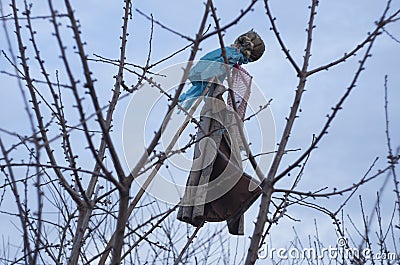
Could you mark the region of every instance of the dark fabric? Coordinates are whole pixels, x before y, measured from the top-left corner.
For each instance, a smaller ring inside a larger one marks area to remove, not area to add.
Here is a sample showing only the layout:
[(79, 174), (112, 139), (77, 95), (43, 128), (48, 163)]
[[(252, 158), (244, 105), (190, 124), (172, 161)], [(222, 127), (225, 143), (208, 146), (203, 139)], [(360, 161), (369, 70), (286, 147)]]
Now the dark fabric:
[[(222, 221), (226, 220), (228, 223), (228, 227), (231, 234), (239, 235), (243, 235), (243, 214), (258, 197), (261, 193), (261, 189), (257, 186), (253, 191), (249, 190), (252, 179), (244, 172), (234, 187), (221, 197), (205, 205), (204, 221)], [(228, 162), (219, 154), (218, 154), (213, 166), (213, 170), (210, 177), (211, 181), (219, 176), (227, 166)], [(221, 142), (219, 150), (228, 157), (229, 157), (230, 150), (224, 138)]]
[[(184, 196), (182, 199), (177, 218), (182, 221), (189, 223), (195, 226), (199, 226), (207, 222), (214, 222), (227, 221), (230, 234), (243, 235), (243, 214), (258, 197), (261, 193), (261, 188), (250, 176), (243, 172), (239, 145), (242, 141), (236, 138), (238, 134), (234, 132), (235, 126), (240, 126), (243, 124), (235, 124), (232, 111), (227, 110), (220, 96), (222, 92), (221, 87), (214, 94), (214, 100), (208, 98), (202, 110), (201, 114), (200, 125), (196, 136), (198, 140), (203, 139), (208, 139), (204, 142), (198, 141), (195, 146), (192, 169), (189, 175)], [(221, 189), (223, 194), (221, 197)], [(216, 101), (217, 98), (221, 99)]]

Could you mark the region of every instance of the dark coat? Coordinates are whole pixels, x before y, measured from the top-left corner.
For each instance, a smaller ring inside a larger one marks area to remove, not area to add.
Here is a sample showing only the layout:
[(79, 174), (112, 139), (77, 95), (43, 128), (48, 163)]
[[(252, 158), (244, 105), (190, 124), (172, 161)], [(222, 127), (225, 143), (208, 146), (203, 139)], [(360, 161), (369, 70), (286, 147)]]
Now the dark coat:
[(242, 122), (235, 112), (228, 110), (221, 96), (225, 89), (222, 85), (218, 85), (207, 98), (201, 112), (201, 116), (195, 144), (192, 168), (188, 178), (185, 193), (181, 201), (177, 218), (182, 221), (189, 223), (195, 226), (200, 226), (207, 222), (214, 222), (227, 221), (230, 234), (243, 235), (243, 214), (258, 197), (261, 193), (259, 183), (243, 172), (240, 153), (242, 142), (237, 131), (239, 126), (243, 126)]

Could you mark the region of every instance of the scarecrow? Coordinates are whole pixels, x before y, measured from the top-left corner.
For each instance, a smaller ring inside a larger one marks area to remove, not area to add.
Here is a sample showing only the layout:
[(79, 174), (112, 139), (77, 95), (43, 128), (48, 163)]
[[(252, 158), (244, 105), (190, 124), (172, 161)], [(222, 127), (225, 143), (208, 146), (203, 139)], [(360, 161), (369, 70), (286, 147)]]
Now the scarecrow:
[[(264, 52), (265, 48), (264, 42), (257, 33), (252, 30), (237, 38), (232, 46), (224, 48), (228, 66), (224, 62), (223, 49), (217, 49), (203, 56), (197, 64), (190, 70), (189, 79), (193, 86), (178, 99), (184, 108), (189, 109), (195, 100), (206, 93), (205, 102), (200, 114), (192, 167), (187, 182), (185, 192), (180, 204), (177, 219), (189, 223), (197, 227), (202, 225), (206, 222), (214, 222), (227, 221), (229, 232), (235, 235), (243, 235), (243, 214), (258, 197), (262, 193), (259, 183), (243, 171), (240, 151), (244, 149), (242, 138), (243, 134), (243, 121), (250, 92), (252, 78), (240, 65), (258, 60)], [(229, 74), (230, 81), (228, 82), (231, 90), (228, 94), (226, 105), (222, 96), (227, 90), (222, 84)]]

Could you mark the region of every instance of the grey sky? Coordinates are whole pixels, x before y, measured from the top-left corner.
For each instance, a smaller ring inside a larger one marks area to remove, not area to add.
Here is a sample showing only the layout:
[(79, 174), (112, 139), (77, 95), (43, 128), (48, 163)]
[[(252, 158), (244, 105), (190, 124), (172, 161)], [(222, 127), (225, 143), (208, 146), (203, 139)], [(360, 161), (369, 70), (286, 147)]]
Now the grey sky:
[[(384, 106), (384, 76), (388, 74), (390, 125), (393, 146), (397, 147), (400, 143), (400, 106), (398, 102), (400, 95), (400, 44), (384, 33), (378, 39), (356, 87), (333, 123), (328, 134), (312, 154), (298, 189), (305, 191), (317, 190), (328, 185), (329, 189), (347, 187), (361, 178), (376, 157), (380, 158), (373, 172), (386, 166), (387, 151), (385, 133)], [(384, 8), (384, 1), (341, 0), (337, 1), (321, 1), (317, 10), (316, 23), (310, 68), (314, 68), (336, 59), (350, 51), (372, 31)], [(253, 28), (262, 36), (267, 46), (266, 52), (259, 61), (244, 66), (254, 77), (254, 81), (268, 99), (273, 98), (271, 109), (275, 120), (277, 141), (281, 136), (297, 84), (296, 74), (285, 57), (271, 31), (269, 22), (265, 14), (264, 4), (261, 0), (254, 6), (254, 11), (225, 33), (226, 46), (232, 43), (237, 36)], [(307, 88), (301, 106), (302, 111), (294, 126), (289, 145), (289, 149), (306, 148), (312, 140), (312, 135), (318, 133), (326, 120), (326, 116), (343, 94), (350, 83), (364, 49), (345, 63), (314, 75), (307, 80)], [(101, 1), (72, 1), (82, 25), (82, 37), (87, 43), (86, 50), (90, 58), (95, 54), (114, 59), (118, 58), (122, 18), (122, 1), (107, 0)], [(193, 37), (200, 23), (204, 5), (202, 1), (148, 1), (134, 1), (133, 7), (153, 16), (158, 21), (185, 35)], [(305, 43), (309, 1), (292, 0), (288, 1), (271, 1), (271, 7), (283, 39), (297, 62), (301, 63)], [(294, 222), (285, 218), (272, 231), (271, 237), (278, 247), (287, 246), (295, 234), (289, 228), (296, 227), (303, 242), (308, 242), (307, 235), (314, 235), (314, 217), (318, 220), (320, 236), (328, 244), (335, 244), (334, 228), (329, 218), (311, 210), (297, 206), (288, 208), (288, 214), (303, 222)], [(14, 78), (1, 74), (0, 120), (1, 128), (24, 134), (30, 133), (19, 90)], [(127, 61), (137, 64), (145, 64), (147, 56), (151, 22), (133, 10), (133, 18), (129, 26)], [(60, 70), (60, 80), (66, 80), (58, 57), (59, 52), (51, 35), (52, 29), (47, 21), (36, 21), (39, 42), (54, 80), (56, 70)], [(151, 59), (156, 61), (187, 45), (188, 41), (154, 25), (154, 32)], [(92, 70), (98, 81), (96, 85), (102, 104), (106, 104), (111, 94), (116, 68), (101, 63), (91, 62)], [(223, 26), (233, 20), (247, 4), (242, 1), (228, 1), (216, 0), (215, 5)], [(114, 135), (119, 151), (123, 157), (122, 136), (123, 120), (128, 100), (124, 99), (116, 113)], [(381, 177), (362, 188), (359, 192), (365, 199), (369, 213), (372, 209), (376, 193), (383, 181)], [(245, 250), (253, 228), (252, 220), (257, 216), (258, 200), (246, 215), (246, 235), (240, 240), (241, 249)], [(387, 208), (382, 209), (387, 217), (392, 212), (394, 197), (393, 184), (390, 180), (382, 200)], [(219, 46), (216, 35), (203, 42), (196, 59)], [(187, 61), (189, 54), (189, 49), (153, 70), (158, 71), (173, 64)], [(354, 196), (345, 210), (359, 220), (358, 197)], [(47, 14), (48, 10), (46, 1), (34, 1), (33, 10), (37, 14)], [(335, 209), (345, 198), (319, 200), (329, 208)], [(291, 161), (299, 156), (299, 151), (286, 155), (279, 171), (283, 170)], [(0, 56), (0, 70), (13, 71), (4, 56)], [(400, 27), (388, 26), (386, 30), (400, 39)], [(1, 28), (0, 48), (10, 54)], [(16, 140), (0, 132), (0, 136), (8, 146)], [(2, 234), (11, 235), (3, 228), (11, 226), (9, 221), (0, 221)], [(291, 184), (291, 179), (285, 179), (278, 187), (286, 188)], [(137, 78), (126, 73), (126, 83), (133, 83)], [(6, 15), (10, 12), (7, 1), (2, 0)], [(393, 1), (393, 10), (400, 7), (399, 1)], [(72, 38), (67, 44), (72, 57)], [(180, 171), (179, 177), (185, 179), (186, 175)], [(237, 239), (233, 237), (230, 244), (236, 244)], [(75, 61), (77, 74), (81, 69)], [(12, 33), (12, 21), (7, 22)], [(70, 30), (64, 27), (65, 34), (70, 34)], [(265, 260), (257, 264), (267, 264)]]

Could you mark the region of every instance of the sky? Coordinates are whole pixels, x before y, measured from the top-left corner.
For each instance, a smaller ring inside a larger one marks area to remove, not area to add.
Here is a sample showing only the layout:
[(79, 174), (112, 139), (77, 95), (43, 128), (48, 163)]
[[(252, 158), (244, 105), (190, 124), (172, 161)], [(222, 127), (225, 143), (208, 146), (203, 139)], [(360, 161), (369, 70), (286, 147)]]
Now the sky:
[[(388, 75), (388, 83), (390, 126), (393, 148), (400, 146), (400, 106), (397, 102), (400, 97), (400, 43), (383, 32), (373, 47), (372, 54), (354, 89), (324, 138), (310, 157), (302, 179), (297, 188), (302, 191), (313, 191), (328, 186), (330, 190), (344, 188), (354, 183), (364, 175), (376, 157), (380, 157), (372, 173), (386, 166), (387, 149), (385, 132), (384, 79)], [(266, 100), (273, 100), (265, 118), (258, 119), (257, 123), (248, 125), (247, 134), (255, 149), (263, 143), (270, 149), (280, 139), (293, 99), (298, 80), (295, 72), (283, 53), (271, 30), (265, 11), (263, 0), (254, 5), (254, 10), (225, 32), (225, 42), (228, 46), (237, 36), (251, 29), (257, 31), (266, 42), (266, 52), (259, 61), (243, 66), (251, 73), (256, 88)], [(352, 50), (372, 31), (384, 8), (384, 1), (341, 0), (337, 1), (320, 1), (316, 16), (310, 70), (340, 57)], [(314, 75), (307, 79), (307, 86), (301, 105), (301, 112), (296, 122), (287, 149), (307, 148), (311, 142), (313, 134), (318, 134), (332, 108), (345, 92), (356, 70), (364, 49), (344, 63)], [(128, 62), (141, 65), (146, 64), (152, 23), (134, 10), (138, 9), (148, 15), (152, 14), (154, 19), (187, 36), (194, 37), (203, 15), (204, 5), (203, 1), (133, 1), (133, 16), (128, 28), (129, 33), (126, 58)], [(83, 1), (72, 1), (81, 25), (82, 37), (87, 43), (85, 47), (88, 56), (94, 58), (94, 54), (113, 59), (118, 59), (123, 11), (121, 1)], [(113, 135), (121, 156), (128, 154), (131, 159), (148, 144), (147, 134), (159, 126), (158, 115), (164, 115), (166, 106), (163, 101), (155, 106), (151, 115), (134, 104), (135, 111), (130, 115), (126, 114), (132, 103), (124, 98), (116, 112)], [(335, 244), (336, 236), (330, 219), (314, 210), (299, 206), (288, 207), (288, 213), (293, 219), (283, 217), (271, 232), (271, 240), (278, 247), (288, 246), (295, 236), (295, 229), (303, 242), (308, 242), (308, 235), (315, 235), (314, 219), (318, 224), (320, 238), (328, 244)], [(300, 65), (305, 47), (309, 0), (288, 1), (270, 1), (271, 10), (282, 38), (296, 62)], [(0, 74), (1, 89), (0, 106), (1, 129), (28, 134), (29, 129), (19, 90), (14, 79), (4, 74)], [(150, 62), (158, 61), (188, 44), (186, 40), (154, 24)], [(35, 24), (38, 34), (38, 40), (53, 76), (61, 64), (48, 21), (39, 19)], [(362, 195), (368, 212), (372, 212), (377, 192), (382, 186), (384, 176), (366, 185), (355, 194), (345, 208), (345, 214), (350, 214), (355, 221), (361, 222), (358, 195)], [(97, 87), (101, 104), (106, 104), (109, 98), (117, 69), (103, 63), (91, 62), (92, 70), (97, 79)], [(216, 0), (217, 13), (220, 17), (220, 24), (224, 25), (234, 20), (247, 5), (248, 1), (229, 1)], [(258, 200), (246, 214), (245, 235), (239, 242), (244, 251), (253, 228), (252, 222), (258, 213)], [(381, 198), (385, 218), (391, 214), (394, 198), (393, 183), (390, 179)], [(158, 72), (186, 61), (190, 51), (186, 50), (152, 70)], [(220, 46), (216, 35), (202, 43), (196, 59)], [(139, 126), (129, 136), (123, 126), (130, 123), (135, 126), (136, 118), (148, 117), (148, 128)], [(336, 209), (343, 201), (345, 196), (316, 201), (331, 209)], [(39, 15), (48, 13), (47, 4), (33, 0), (33, 11)], [(301, 152), (291, 152), (284, 157), (279, 172), (286, 168)], [(135, 139), (144, 132), (144, 139), (136, 142), (137, 148), (131, 149), (124, 144), (124, 138)], [(400, 28), (395, 23), (385, 29), (400, 40)], [(4, 56), (0, 56), (0, 70), (13, 71)], [(286, 178), (277, 186), (287, 189), (294, 179)], [(0, 41), (0, 48), (8, 53), (2, 27)], [(7, 145), (13, 144), (13, 139), (0, 131), (0, 136)], [(125, 74), (125, 80), (127, 84), (136, 82), (136, 76)], [(184, 184), (185, 173), (176, 169), (176, 175)], [(257, 136), (263, 126), (269, 126), (267, 135)], [(9, 13), (8, 1), (2, 0), (3, 8)], [(399, 1), (393, 1), (392, 10), (400, 8)], [(63, 23), (62, 29), (67, 37), (71, 33)], [(60, 71), (60, 80), (66, 80), (65, 73)], [(68, 51), (74, 57), (71, 40)], [(261, 164), (267, 170), (270, 159)], [(78, 65), (73, 71), (80, 73)], [(270, 264), (260, 260), (257, 264)], [(230, 243), (235, 243), (237, 238), (232, 238)], [(133, 98), (141, 100), (136, 94)], [(12, 26), (9, 20), (6, 25)]]

